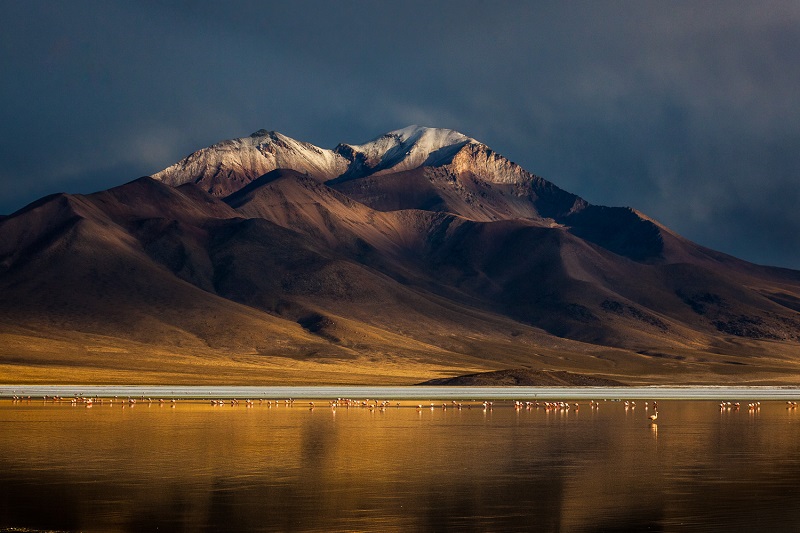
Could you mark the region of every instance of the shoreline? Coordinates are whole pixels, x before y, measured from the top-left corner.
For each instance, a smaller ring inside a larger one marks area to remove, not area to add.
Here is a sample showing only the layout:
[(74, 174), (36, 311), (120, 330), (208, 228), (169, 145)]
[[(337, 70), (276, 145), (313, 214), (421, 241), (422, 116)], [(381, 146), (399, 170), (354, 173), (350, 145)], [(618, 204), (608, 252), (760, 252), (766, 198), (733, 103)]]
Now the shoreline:
[(18, 396), (39, 400), (45, 396), (78, 397), (148, 397), (203, 400), (239, 398), (265, 399), (334, 399), (338, 398), (412, 400), (565, 400), (612, 399), (631, 400), (640, 399), (675, 400), (783, 400), (800, 398), (800, 387), (792, 386), (665, 386), (660, 385), (625, 387), (481, 387), (443, 386), (245, 386), (170, 386), (36, 385), (0, 385), (0, 398), (9, 399)]

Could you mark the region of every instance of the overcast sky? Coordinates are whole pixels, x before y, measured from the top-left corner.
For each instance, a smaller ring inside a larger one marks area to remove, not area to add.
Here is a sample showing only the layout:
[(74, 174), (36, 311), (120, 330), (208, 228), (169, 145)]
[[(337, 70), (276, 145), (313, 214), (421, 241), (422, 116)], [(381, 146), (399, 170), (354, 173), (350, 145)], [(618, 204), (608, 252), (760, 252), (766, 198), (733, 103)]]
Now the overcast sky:
[(0, 44), (0, 213), (11, 213), (36, 198), (55, 192), (93, 192), (154, 173), (201, 147), (266, 128), (331, 149), (340, 142), (359, 143), (410, 124), (452, 128), (474, 137), (533, 172), (595, 204), (635, 207), (698, 243), (759, 263), (800, 268), (800, 2), (500, 2), (494, 1), (292, 2), (47, 2), (0, 0), (4, 20)]

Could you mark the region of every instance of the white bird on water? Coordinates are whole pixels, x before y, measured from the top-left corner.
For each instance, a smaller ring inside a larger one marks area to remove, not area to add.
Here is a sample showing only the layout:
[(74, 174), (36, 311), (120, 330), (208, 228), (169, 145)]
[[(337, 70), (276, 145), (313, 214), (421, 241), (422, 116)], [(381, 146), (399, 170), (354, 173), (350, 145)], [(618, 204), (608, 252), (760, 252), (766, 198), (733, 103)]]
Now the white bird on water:
[(654, 422), (657, 420), (658, 416), (658, 412), (656, 410), (653, 414), (649, 416), (650, 421)]

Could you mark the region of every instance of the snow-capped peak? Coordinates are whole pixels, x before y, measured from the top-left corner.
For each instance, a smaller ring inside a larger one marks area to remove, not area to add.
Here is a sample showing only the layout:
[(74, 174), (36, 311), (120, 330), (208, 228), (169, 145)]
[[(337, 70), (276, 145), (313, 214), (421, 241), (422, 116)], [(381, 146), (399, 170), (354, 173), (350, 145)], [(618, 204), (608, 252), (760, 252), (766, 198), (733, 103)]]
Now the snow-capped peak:
[(326, 179), (330, 179), (339, 175), (346, 169), (347, 163), (340, 155), (331, 150), (323, 149), (309, 143), (296, 140), (277, 132), (260, 130), (249, 137), (254, 143), (254, 147), (268, 159), (274, 158), (277, 168), (285, 168), (307, 173)]
[(262, 175), (278, 168), (290, 169), (311, 175), (323, 181), (339, 176), (346, 170), (349, 162), (333, 151), (320, 148), (309, 143), (298, 141), (275, 131), (259, 130), (249, 136), (220, 142), (207, 148), (196, 151), (177, 163), (151, 176), (173, 186), (192, 181), (199, 184), (213, 194), (224, 195), (238, 189)]
[(380, 137), (394, 137), (404, 142), (410, 141), (415, 142), (424, 140), (426, 142), (439, 147), (445, 146), (472, 139), (454, 130), (443, 128), (433, 128), (415, 125), (411, 125), (404, 128), (392, 131), (385, 134)]
[(465, 145), (471, 143), (478, 143), (473, 139), (454, 130), (439, 128), (432, 128), (413, 125), (389, 132), (361, 145), (342, 145), (363, 157), (367, 166), (373, 169), (376, 174), (391, 171), (395, 172), (415, 168), (421, 165), (435, 165), (454, 156), (457, 151)]

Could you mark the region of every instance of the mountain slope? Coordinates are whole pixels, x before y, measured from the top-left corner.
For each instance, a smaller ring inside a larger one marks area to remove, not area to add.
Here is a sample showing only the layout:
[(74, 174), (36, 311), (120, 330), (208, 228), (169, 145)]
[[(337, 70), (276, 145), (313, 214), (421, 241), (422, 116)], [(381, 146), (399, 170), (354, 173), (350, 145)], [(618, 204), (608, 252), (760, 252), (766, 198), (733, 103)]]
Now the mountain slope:
[[(415, 379), (432, 364), (477, 367), (487, 364), (474, 356), (483, 350), (446, 337), (443, 332), (462, 334), (501, 329), (506, 333), (491, 335), (490, 342), (506, 346), (509, 360), (518, 360), (523, 352), (512, 344), (511, 329), (517, 330), (514, 342), (547, 337), (540, 331), (518, 327), (506, 318), (460, 306), (409, 290), (396, 282), (298, 234), (259, 218), (246, 219), (192, 186), (174, 189), (145, 178), (111, 190), (88, 196), (59, 195), (10, 217), (0, 228), (1, 242), (27, 242), (15, 236), (22, 229), (39, 236), (1, 256), (4, 269), (0, 278), (0, 335), (9, 340), (24, 338), (46, 344), (51, 339), (69, 339), (83, 345), (100, 345), (105, 355), (80, 361), (81, 368), (137, 368), (150, 351), (166, 352), (165, 367), (188, 352), (211, 351), (217, 359), (226, 355), (261, 355), (264, 359), (250, 363), (262, 371), (290, 358), (319, 361), (336, 380), (350, 380), (354, 364), (363, 372), (364, 358), (389, 365), (388, 379), (411, 371)], [(18, 352), (0, 356), (0, 369), (9, 359), (20, 364)], [(140, 213), (130, 211), (130, 198), (136, 198), (143, 207)], [(40, 230), (34, 224), (40, 218), (53, 223)], [(334, 373), (327, 361), (337, 361), (342, 369)], [(404, 307), (401, 316), (391, 310), (392, 304)], [(210, 210), (207, 217), (197, 216), (200, 208)], [(559, 343), (569, 351), (570, 342)], [(155, 212), (168, 217), (152, 217)]]
[[(711, 333), (722, 324), (718, 319), (711, 325), (691, 315), (694, 311), (677, 288), (663, 288), (671, 272), (665, 259), (655, 264), (642, 264), (638, 261), (623, 261), (604, 247), (597, 247), (574, 235), (574, 228), (542, 225), (533, 220), (485, 222), (450, 216), (434, 216), (418, 210), (376, 212), (356, 203), (309, 178), (291, 173), (273, 173), (252, 184), (245, 193), (227, 200), (247, 215), (262, 217), (351, 253), (357, 260), (428, 291), (465, 302), (477, 303), (489, 309), (534, 324), (558, 335), (601, 344), (629, 347), (654, 343), (685, 345)], [(739, 304), (750, 303), (735, 316), (754, 316), (765, 306), (780, 314), (782, 310), (760, 294), (741, 290), (739, 278), (710, 280), (707, 271), (698, 267), (685, 274), (682, 283), (715, 286)], [(765, 328), (751, 328), (751, 337), (794, 339), (792, 316), (774, 317)], [(629, 280), (647, 281), (648, 292), (630, 288)], [(398, 216), (415, 223), (406, 225), (401, 237)], [(641, 224), (641, 216), (628, 210), (619, 210)], [(654, 223), (643, 221), (651, 231), (659, 229)], [(298, 219), (312, 207), (313, 216)], [(661, 236), (658, 232), (653, 239), (661, 245)], [(671, 243), (674, 248), (690, 243)], [(636, 224), (631, 230), (635, 242)], [(681, 324), (694, 323), (691, 329)]]

